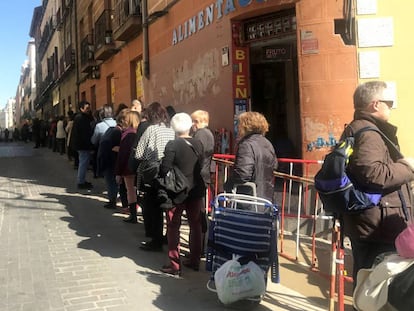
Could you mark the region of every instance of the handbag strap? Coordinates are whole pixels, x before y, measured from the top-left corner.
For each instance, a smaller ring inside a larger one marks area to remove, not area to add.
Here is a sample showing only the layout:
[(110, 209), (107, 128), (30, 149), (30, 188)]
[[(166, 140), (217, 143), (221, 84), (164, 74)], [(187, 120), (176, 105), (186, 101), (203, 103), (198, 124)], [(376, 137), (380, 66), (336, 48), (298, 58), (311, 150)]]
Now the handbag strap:
[(186, 143), (189, 147), (190, 146), (193, 151), (196, 155), (199, 160), (201, 157), (201, 155), (199, 153), (191, 143), (192, 142), (190, 142), (187, 140), (183, 138), (182, 138)]

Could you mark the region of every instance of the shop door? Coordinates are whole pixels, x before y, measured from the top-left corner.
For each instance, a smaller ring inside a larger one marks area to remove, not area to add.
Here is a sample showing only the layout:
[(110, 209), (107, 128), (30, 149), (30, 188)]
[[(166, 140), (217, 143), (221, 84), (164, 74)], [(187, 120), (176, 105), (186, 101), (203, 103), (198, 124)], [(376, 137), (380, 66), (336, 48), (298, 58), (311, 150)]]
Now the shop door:
[[(278, 157), (289, 158), (301, 158), (301, 141), (300, 118), (298, 89), (297, 66), (296, 56), (293, 52), (288, 59), (275, 61), (263, 58), (263, 51), (267, 48), (262, 45), (257, 47), (251, 47), (250, 74), (251, 72), (251, 110), (260, 112), (264, 114), (269, 123), (270, 127), (267, 137), (273, 144), (277, 153)], [(289, 49), (294, 52), (296, 47), (292, 44)], [(283, 46), (289, 46), (285, 41)]]

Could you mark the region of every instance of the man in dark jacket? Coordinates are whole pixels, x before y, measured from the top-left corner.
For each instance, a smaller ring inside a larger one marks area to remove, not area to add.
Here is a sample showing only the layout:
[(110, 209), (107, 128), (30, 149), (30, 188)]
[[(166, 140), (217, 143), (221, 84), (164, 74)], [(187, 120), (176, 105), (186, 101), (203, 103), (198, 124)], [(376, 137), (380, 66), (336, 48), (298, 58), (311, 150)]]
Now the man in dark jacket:
[(91, 139), (93, 133), (91, 125), (92, 117), (91, 112), (90, 103), (82, 100), (79, 104), (80, 113), (76, 114), (74, 121), (71, 135), (71, 139), (74, 149), (78, 152), (79, 156), (79, 164), (77, 178), (77, 183), (78, 189), (92, 189), (92, 184), (86, 181), (86, 174), (89, 166), (91, 155), (92, 146)]
[(368, 192), (381, 193), (382, 197), (379, 204), (356, 214), (350, 214), (344, 215), (344, 232), (351, 239), (354, 262), (353, 276), (355, 285), (358, 270), (362, 268), (370, 268), (374, 262), (376, 256), (384, 252), (395, 251), (394, 241), (398, 234), (405, 229), (411, 218), (412, 203), (410, 182), (414, 180), (414, 160), (410, 158), (403, 158), (398, 151), (397, 128), (388, 122), (393, 102), (388, 94), (386, 83), (381, 81), (372, 81), (359, 85), (354, 93), (354, 119), (345, 130), (344, 135), (349, 136), (362, 128), (369, 126), (377, 129), (389, 138), (390, 142), (386, 142), (379, 132), (373, 131), (365, 131), (355, 138), (354, 151), (350, 159), (348, 171), (350, 177), (356, 185)]

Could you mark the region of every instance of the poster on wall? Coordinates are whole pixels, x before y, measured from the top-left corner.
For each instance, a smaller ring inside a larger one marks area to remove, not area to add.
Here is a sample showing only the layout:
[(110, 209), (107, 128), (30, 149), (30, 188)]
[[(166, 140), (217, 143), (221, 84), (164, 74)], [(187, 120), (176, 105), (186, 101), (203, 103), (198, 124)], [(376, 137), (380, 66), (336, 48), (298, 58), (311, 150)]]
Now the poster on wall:
[(244, 112), (248, 111), (248, 100), (246, 99), (236, 99), (234, 103), (235, 107), (235, 115), (237, 116)]
[(359, 15), (363, 15), (376, 14), (377, 12), (377, 0), (357, 0), (356, 4), (357, 8), (357, 14)]
[(142, 71), (143, 66), (143, 62), (142, 60), (138, 60), (136, 63), (135, 70), (136, 96), (137, 99), (143, 100), (144, 96), (143, 79), (143, 69)]
[(394, 42), (394, 38), (393, 17), (386, 17), (384, 18), (362, 18), (358, 19), (357, 23), (358, 27), (358, 47), (374, 47), (389, 46), (393, 46)]
[(318, 39), (314, 36), (313, 31), (307, 30), (301, 30), (301, 46), (302, 54), (318, 54), (319, 52), (319, 44)]
[(360, 52), (359, 53), (359, 75), (361, 79), (370, 78), (379, 78), (380, 76), (380, 55), (378, 51), (362, 51)]

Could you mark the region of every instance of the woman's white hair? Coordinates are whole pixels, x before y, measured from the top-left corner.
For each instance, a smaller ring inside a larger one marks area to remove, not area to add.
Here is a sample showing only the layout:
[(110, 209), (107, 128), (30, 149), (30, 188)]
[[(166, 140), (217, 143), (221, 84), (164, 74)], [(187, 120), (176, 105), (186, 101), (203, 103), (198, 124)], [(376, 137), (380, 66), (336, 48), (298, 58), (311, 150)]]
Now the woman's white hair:
[(189, 114), (185, 113), (176, 113), (172, 118), (170, 122), (171, 126), (172, 129), (178, 134), (183, 134), (188, 133), (192, 126), (192, 120)]

